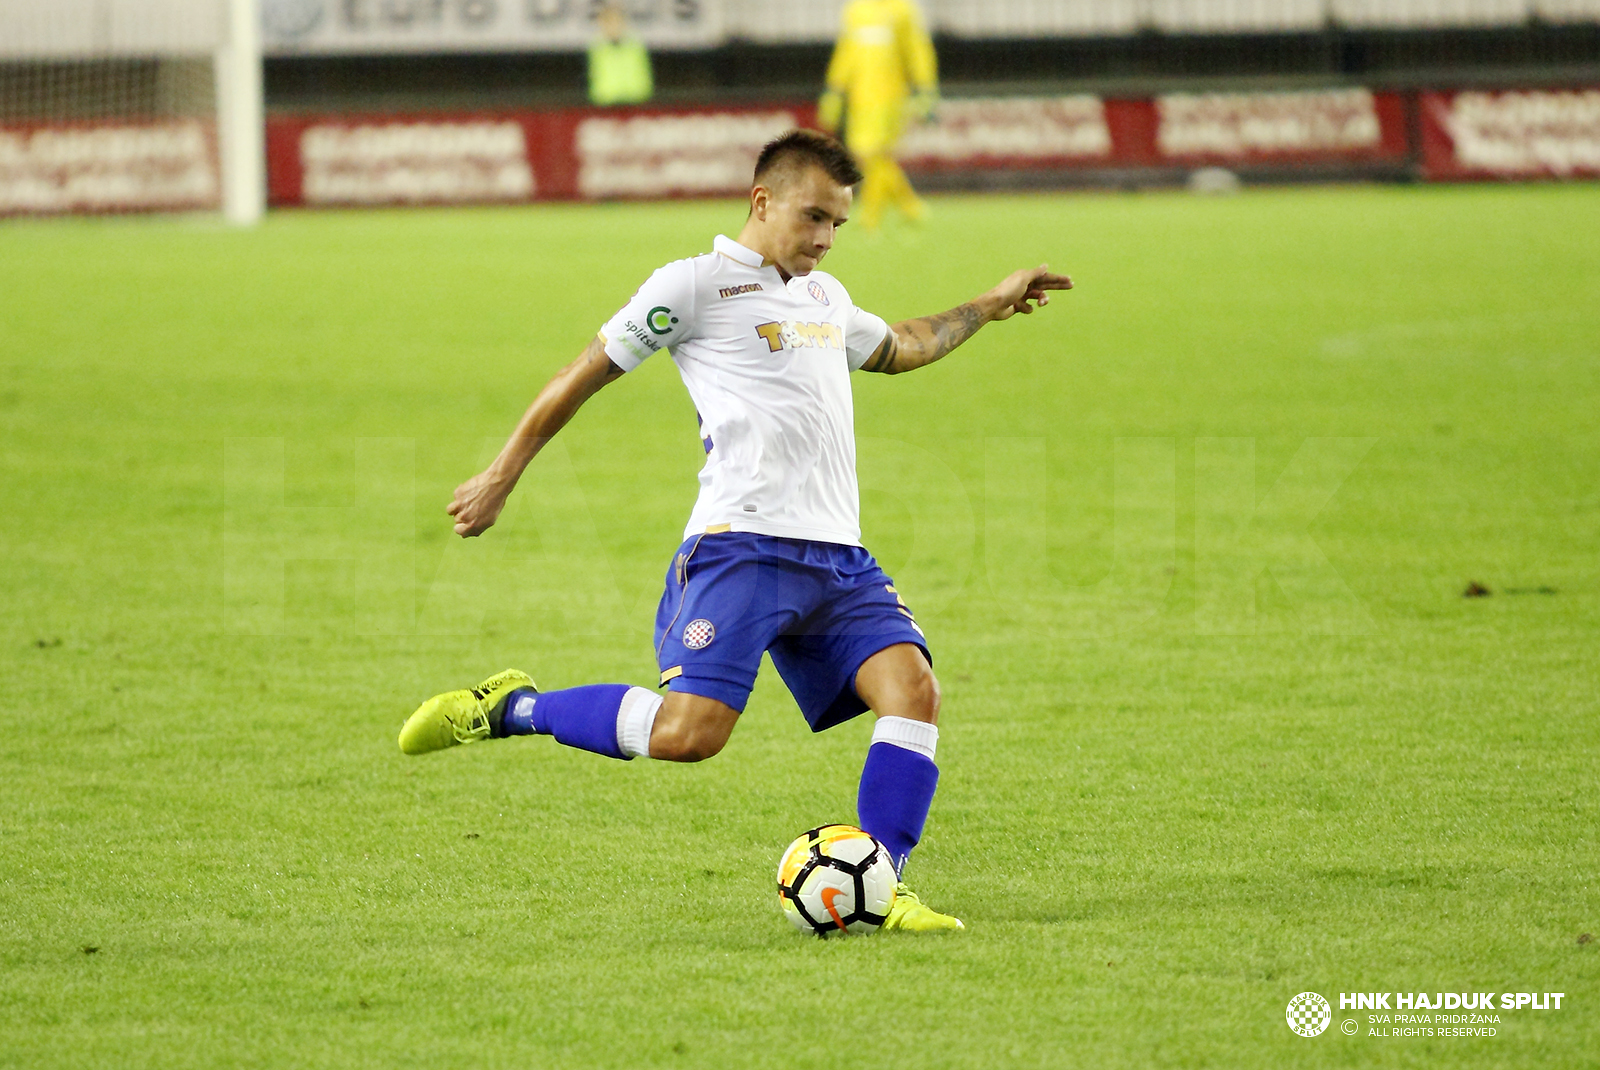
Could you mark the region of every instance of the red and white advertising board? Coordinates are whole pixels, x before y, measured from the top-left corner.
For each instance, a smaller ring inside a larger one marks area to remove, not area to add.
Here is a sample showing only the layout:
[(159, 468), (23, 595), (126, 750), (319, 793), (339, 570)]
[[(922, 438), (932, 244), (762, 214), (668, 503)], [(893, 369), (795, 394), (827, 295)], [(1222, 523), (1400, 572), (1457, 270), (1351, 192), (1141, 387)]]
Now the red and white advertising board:
[(761, 108), (755, 109), (637, 110), (619, 114), (599, 113), (577, 117), (570, 144), (577, 163), (576, 194), (586, 199), (635, 198), (720, 195), (747, 191), (756, 160), (765, 143), (812, 118), (808, 108)]
[(760, 147), (783, 131), (814, 120), (808, 105), (788, 108), (562, 109), (486, 114), (317, 118), (275, 115), (268, 120), (269, 201), (275, 205), (353, 206), (366, 204), (523, 202), (532, 200), (682, 197), (736, 194), (746, 190)]
[(514, 121), (367, 123), (351, 127), (316, 125), (300, 133), (301, 194), (307, 204), (356, 204), (398, 202), (528, 200), (536, 194), (523, 127)]
[(219, 205), (220, 185), (214, 131), (207, 123), (188, 120), (137, 124), (117, 123), (0, 127), (0, 215), (122, 211), (214, 209)]
[(1600, 88), (1572, 90), (1535, 90), (1496, 92), (1424, 92), (1420, 98), (1422, 157), (1426, 176), (1435, 179), (1487, 178), (1600, 177)]
[[(1399, 93), (1352, 89), (1290, 92), (1193, 94), (1121, 99), (1083, 95), (946, 100), (936, 121), (908, 128), (900, 156), (912, 173), (1224, 167), (1398, 166), (1420, 158), (1425, 176), (1434, 179), (1600, 176), (1600, 89)], [(736, 195), (745, 191), (760, 146), (783, 130), (815, 123), (814, 105), (804, 102), (784, 105), (548, 109), (481, 113), (317, 117), (274, 114), (267, 123), (269, 201), (275, 205), (352, 206), (383, 204), (519, 203), (551, 199), (620, 199)], [(215, 209), (220, 187), (214, 128), (198, 121), (0, 127), (0, 215), (86, 211)], [(1413, 104), (1420, 122), (1406, 121)]]
[(1093, 95), (946, 100), (939, 104), (937, 121), (909, 126), (900, 144), (900, 158), (909, 170), (928, 172), (1087, 166), (1108, 164), (1113, 156), (1113, 142), (1104, 101)]
[[(497, 114), (322, 118), (274, 117), (268, 121), (269, 191), (273, 204), (352, 205), (384, 203), (455, 203), (560, 199), (617, 199), (733, 195), (745, 192), (761, 145), (784, 130), (814, 123), (813, 104), (701, 108), (558, 109)], [(916, 173), (1105, 168), (1399, 160), (1407, 153), (1401, 98), (1357, 89), (1310, 93), (1221, 94), (1140, 99), (1104, 99), (1091, 95), (946, 100), (940, 104), (937, 121), (911, 125), (899, 153), (909, 172)]]
[(530, 132), (519, 116), (384, 116), (329, 119), (269, 118), (267, 136), (269, 202), (276, 205), (347, 206), (386, 204), (445, 204), (532, 200), (539, 192), (529, 153)]
[[(1600, 90), (1405, 95), (1348, 88), (1312, 91), (1164, 95), (1156, 98), (1103, 98), (1087, 95), (946, 100), (937, 121), (908, 128), (900, 156), (914, 173), (1221, 167), (1379, 169), (1391, 172), (1422, 156), (1429, 178), (1600, 174)], [(760, 146), (786, 129), (815, 123), (812, 103), (764, 106), (580, 108), (451, 115), (310, 117), (274, 116), (268, 119), (269, 195), (273, 205), (522, 202), (553, 199), (593, 200), (735, 195), (745, 192)], [(1414, 100), (1421, 102), (1420, 147), (1407, 116)]]
[(1180, 163), (1211, 163), (1223, 165), (1360, 161), (1403, 158), (1408, 153), (1403, 101), (1399, 95), (1356, 88), (1314, 91), (1164, 95), (1155, 99), (1157, 156), (1164, 161)]

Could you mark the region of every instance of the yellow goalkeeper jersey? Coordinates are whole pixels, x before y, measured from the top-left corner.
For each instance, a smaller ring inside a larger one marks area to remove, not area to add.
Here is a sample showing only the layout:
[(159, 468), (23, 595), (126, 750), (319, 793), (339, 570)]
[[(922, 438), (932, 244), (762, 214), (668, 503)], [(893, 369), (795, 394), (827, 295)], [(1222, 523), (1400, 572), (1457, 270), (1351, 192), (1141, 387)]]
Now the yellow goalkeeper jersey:
[(853, 113), (857, 109), (893, 105), (905, 99), (911, 91), (930, 92), (936, 88), (937, 74), (935, 52), (918, 7), (910, 0), (852, 0), (844, 10), (841, 31), (827, 74), (827, 89), (848, 96)]

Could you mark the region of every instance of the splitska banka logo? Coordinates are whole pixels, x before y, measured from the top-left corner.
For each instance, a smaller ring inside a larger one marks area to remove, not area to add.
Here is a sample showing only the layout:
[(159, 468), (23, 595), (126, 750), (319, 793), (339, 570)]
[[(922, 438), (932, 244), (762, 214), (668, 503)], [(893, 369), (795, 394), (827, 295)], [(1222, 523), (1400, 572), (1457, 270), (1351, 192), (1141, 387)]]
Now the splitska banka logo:
[(669, 333), (672, 325), (677, 323), (678, 319), (671, 314), (671, 309), (665, 306), (657, 306), (652, 308), (646, 318), (646, 322), (650, 330), (657, 335)]
[(845, 349), (843, 331), (839, 326), (829, 323), (807, 323), (795, 321), (774, 321), (758, 325), (754, 330), (768, 345), (772, 353), (786, 347), (790, 349), (813, 348)]

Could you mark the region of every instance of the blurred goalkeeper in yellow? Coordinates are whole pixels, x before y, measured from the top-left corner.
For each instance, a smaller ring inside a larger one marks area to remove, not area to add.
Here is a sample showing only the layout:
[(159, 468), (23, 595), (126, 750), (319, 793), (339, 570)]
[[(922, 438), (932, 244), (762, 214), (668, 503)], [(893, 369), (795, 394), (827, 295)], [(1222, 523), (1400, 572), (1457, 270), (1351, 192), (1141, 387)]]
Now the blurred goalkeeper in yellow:
[(860, 220), (869, 230), (879, 227), (886, 203), (892, 202), (913, 221), (922, 218), (926, 209), (895, 159), (895, 149), (908, 117), (928, 118), (936, 98), (937, 73), (935, 52), (920, 12), (913, 0), (851, 0), (844, 10), (840, 35), (827, 72), (827, 88), (817, 108), (819, 125), (827, 132), (837, 132), (843, 119), (845, 141), (859, 161), (864, 177), (861, 189)]

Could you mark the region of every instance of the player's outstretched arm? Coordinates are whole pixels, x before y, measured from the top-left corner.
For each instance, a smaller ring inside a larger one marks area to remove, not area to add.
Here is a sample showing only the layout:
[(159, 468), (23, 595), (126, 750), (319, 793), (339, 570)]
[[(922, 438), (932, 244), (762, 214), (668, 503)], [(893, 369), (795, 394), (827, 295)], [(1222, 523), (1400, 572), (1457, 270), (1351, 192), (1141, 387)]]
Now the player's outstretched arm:
[(526, 466), (543, 447), (598, 390), (624, 373), (607, 357), (602, 340), (597, 336), (577, 359), (556, 374), (533, 401), (500, 454), (487, 469), (457, 487), (447, 511), (455, 519), (454, 532), (463, 537), (477, 536), (493, 525)]
[(895, 323), (878, 349), (863, 366), (864, 371), (894, 374), (915, 369), (938, 360), (962, 344), (988, 322), (1007, 319), (1018, 313), (1028, 314), (1049, 303), (1048, 291), (1072, 289), (1070, 277), (1049, 272), (1047, 264), (1014, 272), (993, 289), (956, 308), (936, 315)]

